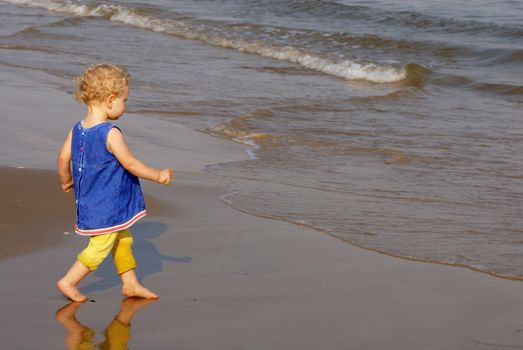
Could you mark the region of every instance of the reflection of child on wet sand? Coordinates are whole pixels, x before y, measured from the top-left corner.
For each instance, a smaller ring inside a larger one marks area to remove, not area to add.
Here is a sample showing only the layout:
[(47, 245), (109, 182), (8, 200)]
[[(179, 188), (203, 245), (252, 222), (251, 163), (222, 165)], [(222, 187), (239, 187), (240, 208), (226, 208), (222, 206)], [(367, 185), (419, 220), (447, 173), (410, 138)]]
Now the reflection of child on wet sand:
[(89, 272), (96, 270), (110, 252), (113, 256), (117, 271), (122, 281), (122, 293), (126, 296), (154, 299), (159, 297), (141, 285), (135, 273), (136, 264), (132, 250), (133, 238), (129, 227), (146, 215), (145, 205), (138, 177), (162, 184), (170, 184), (173, 178), (171, 169), (155, 169), (147, 166), (130, 153), (121, 130), (107, 121), (116, 120), (125, 113), (125, 105), (129, 92), (129, 76), (124, 68), (108, 64), (100, 64), (89, 67), (83, 75), (77, 79), (77, 90), (74, 96), (88, 106), (87, 116), (81, 121), (77, 122), (69, 133), (63, 145), (58, 158), (58, 169), (63, 191), (68, 192), (74, 189), (76, 199), (77, 219), (75, 230), (80, 235), (90, 236), (89, 245), (78, 255), (77, 259), (65, 276), (58, 281), (57, 286), (60, 291), (73, 301), (87, 301), (86, 297), (78, 290), (77, 285)]
[[(122, 300), (120, 310), (113, 320), (106, 329), (104, 333), (105, 341), (99, 345), (99, 349), (127, 349), (127, 344), (130, 339), (130, 324), (137, 311), (141, 308), (156, 300), (152, 300), (133, 298), (127, 298)], [(65, 341), (67, 349), (94, 349), (96, 345), (95, 342), (95, 334), (90, 328), (85, 326), (76, 319), (76, 313), (83, 303), (71, 302), (57, 311), (55, 316), (56, 320), (62, 324), (68, 332)]]

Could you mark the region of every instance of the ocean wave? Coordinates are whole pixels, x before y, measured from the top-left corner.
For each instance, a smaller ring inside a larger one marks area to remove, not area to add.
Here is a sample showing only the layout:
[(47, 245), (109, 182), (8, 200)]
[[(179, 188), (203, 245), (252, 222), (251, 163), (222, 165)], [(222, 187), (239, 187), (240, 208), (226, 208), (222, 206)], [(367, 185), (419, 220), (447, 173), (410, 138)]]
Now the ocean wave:
[(404, 81), (404, 85), (419, 87), (423, 86), (432, 72), (427, 68), (421, 65), (413, 63), (408, 63), (410, 64), (405, 65), (406, 77)]
[(491, 48), (493, 49), (480, 50), (482, 51), (473, 50), (470, 54), (472, 60), (484, 66), (497, 65), (523, 65), (523, 49)]
[[(31, 39), (40, 40), (44, 38), (48, 39), (61, 40), (81, 41), (84, 40), (83, 38), (75, 35), (64, 33), (50, 33), (42, 30), (36, 26), (31, 26), (21, 30), (4, 37), (5, 38), (24, 38)], [(47, 24), (47, 26), (53, 26), (65, 23), (64, 19), (53, 23)]]
[(440, 56), (448, 58), (458, 56), (465, 48), (453, 46), (444, 46), (440, 43), (420, 40), (412, 37), (408, 37), (404, 39), (396, 38), (373, 34), (354, 34), (341, 31), (337, 32), (299, 28), (254, 24), (250, 23), (240, 24), (234, 23), (230, 24), (216, 23), (215, 24), (223, 27), (227, 30), (231, 32), (239, 31), (253, 33), (258, 37), (269, 38), (274, 42), (278, 43), (309, 47), (317, 47), (322, 51), (348, 54), (352, 54), (356, 48), (357, 51), (366, 50), (373, 52), (379, 51), (385, 54), (392, 51), (398, 52), (403, 55), (424, 52), (429, 52), (433, 55)]
[(364, 80), (375, 83), (390, 83), (402, 81), (407, 77), (407, 71), (402, 67), (396, 67), (371, 63), (360, 63), (349, 60), (337, 61), (289, 46), (279, 47), (259, 40), (251, 41), (240, 39), (231, 39), (213, 34), (211, 30), (189, 24), (185, 22), (165, 19), (158, 19), (140, 15), (126, 9), (111, 16), (111, 20), (121, 22), (136, 27), (169, 34), (193, 40), (198, 40), (210, 45), (236, 50), (242, 52), (259, 55), (268, 58), (299, 64), (310, 69), (349, 80)]
[(269, 110), (262, 109), (242, 115), (238, 117), (229, 119), (220, 125), (214, 127), (209, 130), (211, 134), (230, 139), (261, 139), (268, 138), (269, 135), (252, 131), (251, 127), (248, 124), (250, 120), (257, 119), (267, 119), (273, 116), (272, 112)]
[(410, 11), (403, 11), (391, 13), (383, 13), (376, 19), (378, 23), (397, 26), (400, 25), (417, 30), (421, 30), (431, 32), (446, 32), (452, 34), (456, 33), (463, 34), (487, 34), (494, 35), (498, 37), (514, 39), (523, 37), (523, 27), (519, 25), (512, 25), (510, 24), (504, 25), (489, 22), (470, 20), (464, 20), (428, 15)]
[(29, 51), (33, 49), (32, 47), (21, 45), (11, 44), (3, 45), (5, 44), (0, 44), (0, 49), (10, 50), (14, 50)]
[(467, 33), (471, 34), (486, 33), (505, 38), (517, 39), (523, 37), (523, 26), (516, 24), (495, 23), (486, 21), (465, 19), (450, 18), (442, 16), (425, 14), (411, 10), (387, 10), (361, 4), (350, 4), (343, 2), (328, 0), (292, 0), (280, 1), (276, 0), (267, 2), (253, 1), (249, 4), (249, 13), (269, 12), (278, 16), (295, 18), (300, 19), (306, 17), (322, 18), (331, 21), (335, 20), (342, 21), (362, 21), (395, 27), (401, 26), (413, 30), (421, 30), (427, 32)]
[(514, 85), (497, 83), (472, 83), (472, 88), (478, 91), (483, 92), (495, 93), (501, 96), (523, 96), (523, 86)]
[(449, 33), (488, 34), (506, 38), (517, 39), (523, 37), (523, 26), (519, 24), (507, 23), (497, 23), (479, 20), (450, 18), (442, 16), (425, 14), (411, 10), (397, 11), (386, 11), (375, 8), (363, 6), (359, 6), (336, 2), (322, 0), (310, 0), (315, 3), (321, 1), (323, 4), (323, 11), (325, 15), (331, 15), (335, 12), (339, 14), (342, 13), (350, 18), (359, 19), (395, 26), (399, 25), (408, 28), (430, 32), (445, 32)]
[(285, 67), (265, 66), (261, 67), (243, 66), (240, 68), (254, 70), (260, 72), (266, 72), (287, 75), (309, 75), (312, 73), (311, 70), (304, 67), (289, 67), (291, 66)]
[(388, 165), (393, 164), (405, 164), (410, 161), (409, 157), (404, 152), (397, 150), (372, 147), (354, 147), (345, 150), (344, 153), (349, 156), (358, 155), (378, 155), (383, 157), (383, 163)]
[(134, 27), (177, 36), (182, 38), (200, 41), (210, 45), (231, 49), (272, 59), (285, 61), (301, 65), (309, 69), (348, 80), (361, 80), (376, 83), (393, 83), (405, 80), (409, 76), (406, 67), (397, 67), (390, 65), (357, 62), (350, 60), (336, 60), (328, 57), (324, 57), (320, 54), (289, 46), (278, 46), (259, 40), (250, 41), (240, 38), (229, 38), (215, 33), (214, 28), (204, 25), (191, 23), (187, 21), (159, 18), (144, 14), (140, 11), (118, 5), (103, 4), (87, 5), (70, 1), (48, 0), (7, 0), (8, 2), (24, 6), (37, 7), (74, 16), (89, 16), (106, 17), (112, 21), (119, 22)]
[(290, 16), (294, 17), (313, 16), (317, 18), (325, 17), (330, 19), (347, 18), (372, 19), (372, 14), (369, 7), (358, 5), (341, 4), (334, 1), (316, 0), (290, 0), (282, 1), (278, 0), (269, 2), (265, 1), (252, 0), (243, 2), (248, 2), (247, 8), (249, 13), (254, 13), (258, 14), (268, 11), (272, 14), (279, 16)]
[(122, 6), (105, 4), (93, 5), (86, 5), (69, 1), (37, 0), (3, 0), (4, 2), (31, 7), (42, 8), (49, 11), (78, 16), (109, 16), (118, 11), (122, 10)]
[(517, 64), (523, 64), (523, 49), (519, 50), (512, 50), (505, 52), (497, 57), (493, 62), (499, 64), (508, 64), (512, 63)]
[(465, 88), (480, 92), (488, 93), (494, 95), (506, 97), (521, 96), (523, 95), (523, 86), (496, 82), (486, 82), (476, 81), (470, 78), (463, 76), (440, 74), (436, 74), (431, 81), (432, 84), (443, 86), (458, 87)]

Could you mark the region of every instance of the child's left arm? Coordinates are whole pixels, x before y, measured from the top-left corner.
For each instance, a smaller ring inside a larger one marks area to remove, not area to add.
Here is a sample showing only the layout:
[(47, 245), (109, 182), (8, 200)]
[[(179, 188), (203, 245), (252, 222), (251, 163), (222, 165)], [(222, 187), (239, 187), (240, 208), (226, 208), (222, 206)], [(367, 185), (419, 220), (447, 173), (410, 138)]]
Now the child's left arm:
[(65, 192), (70, 192), (73, 188), (73, 179), (71, 173), (70, 167), (70, 163), (72, 156), (71, 146), (72, 142), (72, 129), (67, 136), (63, 144), (58, 157), (57, 162), (57, 167), (58, 173), (61, 183), (62, 190)]
[(107, 143), (107, 147), (110, 152), (114, 154), (114, 155), (123, 167), (132, 174), (138, 177), (162, 184), (169, 185), (173, 178), (172, 169), (167, 168), (163, 169), (158, 169), (147, 166), (133, 155), (126, 144), (124, 137), (120, 130), (116, 128), (112, 128), (108, 134)]

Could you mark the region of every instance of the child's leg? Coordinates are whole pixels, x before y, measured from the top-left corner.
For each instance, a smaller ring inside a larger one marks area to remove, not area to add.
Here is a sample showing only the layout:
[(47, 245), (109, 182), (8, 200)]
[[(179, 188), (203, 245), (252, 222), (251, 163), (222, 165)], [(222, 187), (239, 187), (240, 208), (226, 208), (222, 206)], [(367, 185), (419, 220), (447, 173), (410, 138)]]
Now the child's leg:
[(114, 262), (118, 275), (121, 275), (126, 272), (132, 270), (136, 269), (136, 261), (132, 251), (133, 239), (131, 231), (127, 229), (118, 232), (117, 238), (114, 244), (111, 252), (114, 259)]
[(85, 301), (88, 299), (83, 295), (82, 295), (76, 286), (88, 273), (97, 269), (112, 249), (118, 234), (114, 233), (106, 234), (94, 236), (90, 238), (89, 245), (78, 255), (77, 260), (63, 278), (58, 281), (57, 286), (60, 291), (73, 301)]
[(158, 295), (152, 292), (140, 284), (135, 273), (136, 263), (133, 255), (132, 248), (133, 240), (131, 231), (128, 229), (119, 232), (117, 241), (115, 243), (112, 252), (117, 271), (122, 280), (122, 292), (125, 296), (132, 297), (140, 297), (148, 299), (158, 299)]
[(137, 297), (149, 299), (159, 299), (158, 295), (144, 287), (138, 280), (134, 269), (126, 272), (120, 276), (123, 284), (122, 289), (122, 294), (128, 297)]
[(83, 302), (87, 300), (87, 297), (80, 292), (76, 286), (89, 272), (89, 269), (84, 265), (77, 260), (71, 267), (64, 277), (61, 278), (57, 283), (57, 288), (67, 297), (73, 301), (78, 302)]

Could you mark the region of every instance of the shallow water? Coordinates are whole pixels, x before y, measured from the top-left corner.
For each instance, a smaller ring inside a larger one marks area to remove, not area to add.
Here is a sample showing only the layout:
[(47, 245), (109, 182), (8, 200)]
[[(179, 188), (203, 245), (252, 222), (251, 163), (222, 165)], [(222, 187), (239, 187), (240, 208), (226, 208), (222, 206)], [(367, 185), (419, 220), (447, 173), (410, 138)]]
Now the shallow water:
[[(0, 62), (47, 71), (69, 79), (81, 72), (87, 64), (107, 60), (126, 65), (133, 77), (129, 112), (177, 121), (211, 134), (254, 145), (250, 161), (213, 165), (208, 171), (227, 177), (234, 185), (234, 192), (226, 198), (233, 206), (261, 215), (308, 225), (359, 245), (404, 257), (465, 265), (504, 276), (523, 277), (522, 233), (523, 181), (521, 162), (523, 129), (519, 126), (523, 96), (522, 76), (523, 58), (523, 4), (512, 1), (429, 1), (325, 1), (315, 0), (135, 1), (117, 2), (81, 1), (12, 0), (0, 2)], [(73, 86), (64, 80), (64, 87), (70, 91)]]

